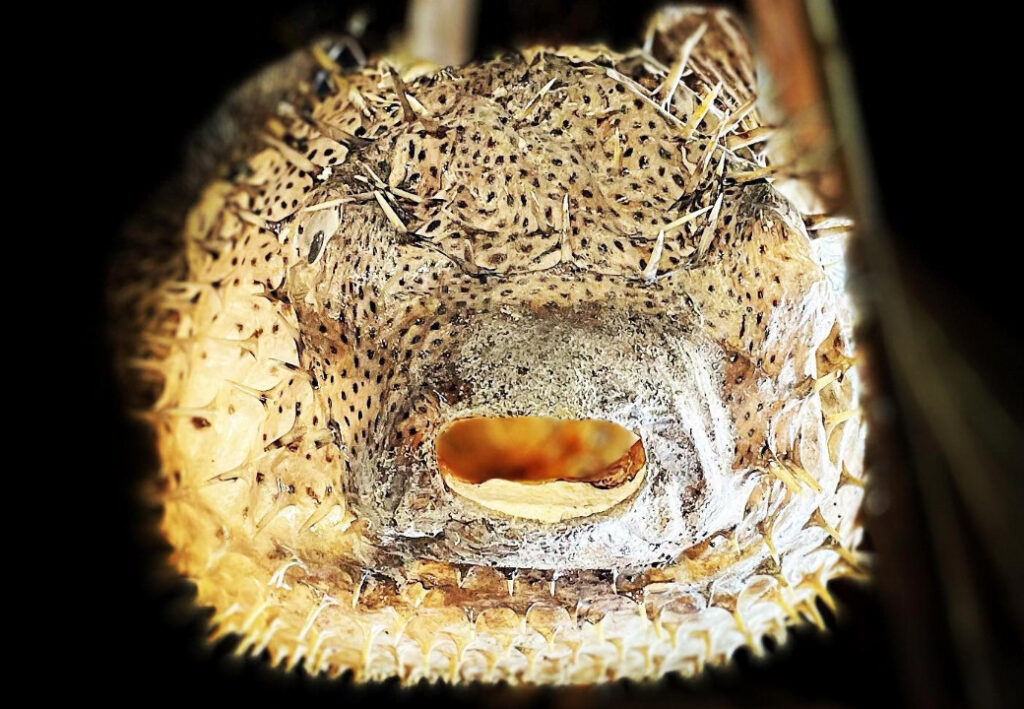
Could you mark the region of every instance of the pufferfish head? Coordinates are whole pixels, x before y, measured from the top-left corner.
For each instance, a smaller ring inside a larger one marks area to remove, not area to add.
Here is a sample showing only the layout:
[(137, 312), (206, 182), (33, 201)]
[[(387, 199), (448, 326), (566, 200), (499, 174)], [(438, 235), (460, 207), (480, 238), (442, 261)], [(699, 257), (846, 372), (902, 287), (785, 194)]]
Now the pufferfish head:
[(346, 73), (320, 44), (292, 63), (311, 71), (285, 88), (236, 169), (206, 185), (166, 254), (119, 293), (138, 336), (131, 363), (153, 386), (149, 420), (161, 469), (162, 531), (174, 549), (170, 562), (197, 587), (197, 604), (214, 608), (214, 634), (238, 634), (242, 650), (268, 651), (276, 664), (368, 679), (577, 683), (695, 672), (769, 636), (782, 641), (789, 624), (822, 621), (816, 604), (834, 577), (858, 574), (864, 442), (849, 300), (843, 290), (844, 237), (809, 233), (806, 215), (772, 183), (749, 48), (730, 14), (689, 8), (662, 12), (651, 22), (649, 51), (618, 53), (602, 48), (532, 49), (457, 68), (401, 70), (384, 59)]

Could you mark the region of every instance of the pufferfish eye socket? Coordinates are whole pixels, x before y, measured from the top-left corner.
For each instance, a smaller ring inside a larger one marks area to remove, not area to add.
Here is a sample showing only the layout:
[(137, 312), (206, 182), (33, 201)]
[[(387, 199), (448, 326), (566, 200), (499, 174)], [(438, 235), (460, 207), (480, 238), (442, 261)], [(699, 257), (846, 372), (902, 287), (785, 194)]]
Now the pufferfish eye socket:
[(590, 48), (533, 49), (466, 66), (407, 73), (383, 59), (341, 67), (339, 53), (318, 46), (257, 81), (248, 95), (276, 97), (258, 141), (242, 136), (224, 155), (250, 147), (245, 166), (207, 184), (166, 253), (144, 252), (115, 292), (132, 387), (152, 394), (147, 411), (164, 480), (162, 531), (173, 548), (172, 566), (197, 586), (197, 603), (214, 608), (213, 634), (237, 634), (244, 650), (268, 650), (278, 663), (359, 679), (585, 683), (700, 671), (801, 622), (817, 622), (829, 579), (863, 573), (859, 556), (864, 437), (850, 300), (843, 290), (845, 236), (809, 236), (800, 208), (767, 181), (751, 54), (735, 19), (720, 10), (685, 8), (661, 12), (651, 22), (650, 54)]

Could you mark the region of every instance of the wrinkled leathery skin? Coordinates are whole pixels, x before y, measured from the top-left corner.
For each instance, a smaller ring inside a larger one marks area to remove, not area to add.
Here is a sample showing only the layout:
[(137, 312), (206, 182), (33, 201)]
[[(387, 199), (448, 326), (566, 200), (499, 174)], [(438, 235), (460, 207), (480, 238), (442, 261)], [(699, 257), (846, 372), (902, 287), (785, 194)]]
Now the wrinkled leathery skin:
[[(268, 650), (275, 663), (367, 679), (573, 683), (694, 673), (770, 636), (781, 642), (790, 623), (822, 622), (817, 605), (830, 578), (858, 575), (864, 439), (841, 236), (810, 237), (801, 212), (755, 171), (765, 167), (750, 54), (735, 19), (722, 11), (667, 10), (652, 20), (648, 55), (575, 47), (513, 54), (470, 66), (393, 76), (386, 62), (293, 85), (262, 130), (242, 168), (209, 183), (185, 220), (180, 248), (167, 258), (140, 261), (139, 276), (118, 295), (140, 340), (128, 364), (155, 392), (148, 413), (161, 466), (162, 530), (173, 547), (172, 564), (198, 587), (197, 604), (213, 607), (215, 634), (238, 633), (243, 651)], [(437, 470), (432, 440), (445, 423), (470, 415), (602, 418), (636, 431), (647, 449), (647, 475), (635, 495), (603, 513), (553, 524), (505, 516), (448, 492)], [(703, 25), (673, 99), (664, 102), (683, 46)]]

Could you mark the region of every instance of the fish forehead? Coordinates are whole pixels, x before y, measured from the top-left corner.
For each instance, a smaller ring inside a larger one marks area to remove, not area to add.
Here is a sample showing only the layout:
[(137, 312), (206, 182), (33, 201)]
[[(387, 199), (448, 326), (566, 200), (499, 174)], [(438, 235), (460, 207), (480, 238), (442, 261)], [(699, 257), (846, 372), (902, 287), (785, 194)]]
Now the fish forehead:
[[(692, 261), (708, 219), (698, 218), (712, 207), (732, 175), (749, 162), (731, 154), (715, 136), (701, 133), (650, 98), (659, 82), (641, 66), (637, 73), (648, 87), (610, 67), (538, 51), (529, 62), (520, 55), (422, 77), (404, 87), (430, 118), (410, 120), (393, 106), (372, 112), (357, 85), (348, 90), (357, 103), (325, 102), (321, 117), (374, 137), (371, 145), (351, 153), (324, 189), (324, 198), (400, 190), (389, 203), (393, 224), (415, 244), (439, 251), (471, 273), (524, 273), (566, 264), (605, 274), (640, 278), (661, 232), (666, 233), (660, 250), (666, 271)], [(732, 190), (718, 214), (728, 214), (739, 207), (742, 190)], [(714, 115), (707, 115), (706, 124), (715, 125)], [(343, 117), (354, 112), (358, 120)]]
[[(343, 286), (356, 282), (373, 283), (382, 307), (391, 299), (407, 307), (409, 297), (437, 298), (444, 292), (505, 301), (552, 306), (605, 298), (632, 299), (644, 307), (675, 315), (700, 313), (702, 304), (724, 315), (707, 322), (737, 349), (747, 333), (756, 338), (758, 314), (750, 312), (749, 325), (735, 311), (756, 293), (759, 306), (778, 305), (786, 288), (799, 299), (799, 291), (822, 276), (809, 257), (809, 241), (790, 205), (767, 183), (735, 184), (734, 176), (758, 167), (752, 156), (741, 157), (727, 147), (725, 129), (734, 130), (727, 109), (712, 105), (701, 123), (661, 106), (658, 89), (667, 79), (643, 60), (631, 60), (602, 49), (589, 52), (597, 61), (583, 60), (589, 51), (574, 47), (570, 56), (541, 51), (429, 74), (401, 84), (401, 91), (421, 108), (407, 115), (396, 98), (374, 107), (374, 96), (396, 94), (395, 78), (379, 65), (366, 69), (313, 109), (314, 120), (341, 126), (373, 141), (349, 152), (320, 188), (302, 200), (308, 210), (336, 202), (344, 212), (319, 275), (323, 300), (331, 300), (324, 278)], [(298, 231), (313, 232), (321, 211), (298, 215)], [(744, 115), (747, 130), (760, 126), (757, 115)]]

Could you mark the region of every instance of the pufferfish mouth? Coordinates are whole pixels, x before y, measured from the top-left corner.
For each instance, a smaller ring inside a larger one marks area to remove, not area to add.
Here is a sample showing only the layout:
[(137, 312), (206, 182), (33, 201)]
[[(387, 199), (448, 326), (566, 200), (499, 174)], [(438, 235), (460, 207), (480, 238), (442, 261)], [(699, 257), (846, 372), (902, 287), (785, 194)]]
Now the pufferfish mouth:
[(477, 417), (454, 422), (439, 434), (435, 446), (440, 474), (451, 490), (489, 509), (513, 516), (553, 522), (602, 512), (627, 499), (642, 483), (646, 457), (641, 439), (635, 434), (613, 422), (590, 419), (560, 420), (548, 417)]
[(468, 483), (480, 484), (496, 479), (526, 483), (544, 483), (552, 481), (586, 482), (596, 487), (615, 487), (634, 476), (645, 462), (641, 440), (634, 434), (612, 422), (589, 419), (561, 421), (548, 417), (467, 418), (455, 422), (439, 435), (436, 447), (440, 469), (446, 475)]
[(383, 434), (378, 447), (353, 463), (349, 499), (377, 547), (381, 566), (407, 554), (465, 564), (544, 569), (636, 568), (669, 559), (741, 517), (744, 496), (732, 493), (745, 482), (731, 473), (731, 422), (722, 387), (723, 358), (720, 348), (706, 341), (684, 320), (651, 317), (627, 308), (582, 306), (552, 313), (513, 309), (469, 316), (452, 344), (457, 356), (442, 359), (426, 358), (410, 367), (410, 387), (393, 394), (412, 413)]

